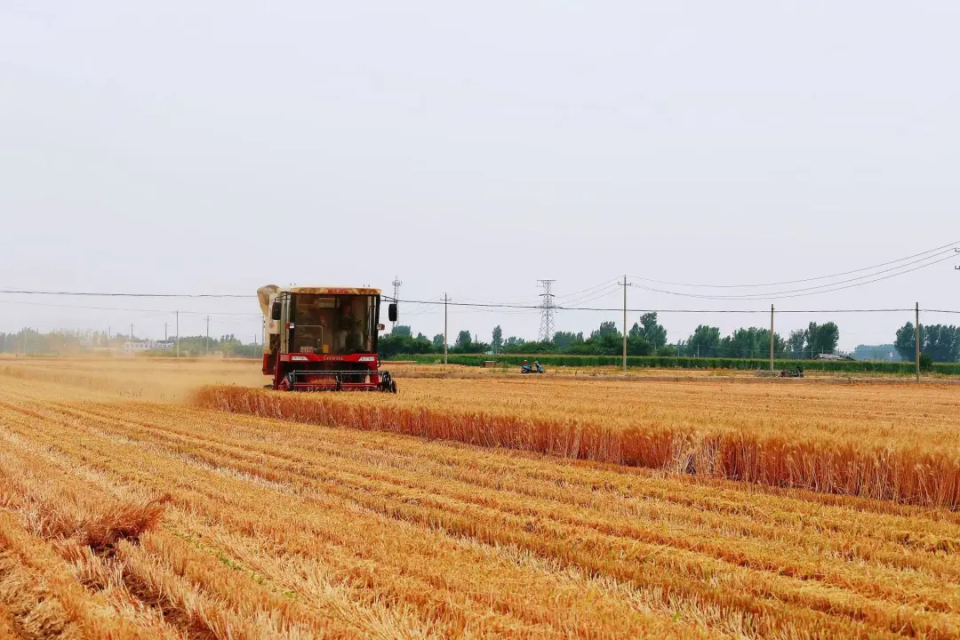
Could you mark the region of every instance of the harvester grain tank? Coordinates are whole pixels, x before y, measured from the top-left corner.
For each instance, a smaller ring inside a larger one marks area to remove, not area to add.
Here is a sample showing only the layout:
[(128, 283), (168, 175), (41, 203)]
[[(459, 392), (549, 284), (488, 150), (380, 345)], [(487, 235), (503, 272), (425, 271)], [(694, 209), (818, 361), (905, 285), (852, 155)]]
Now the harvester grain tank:
[[(273, 378), (272, 389), (298, 391), (376, 391), (397, 392), (397, 385), (388, 372), (381, 370), (377, 350), (378, 334), (385, 327), (380, 324), (381, 290), (372, 288), (338, 287), (298, 287), (282, 288), (269, 284), (258, 290), (259, 304), (264, 315), (265, 333), (262, 373)], [(397, 319), (397, 306), (392, 302), (387, 309), (391, 323)]]

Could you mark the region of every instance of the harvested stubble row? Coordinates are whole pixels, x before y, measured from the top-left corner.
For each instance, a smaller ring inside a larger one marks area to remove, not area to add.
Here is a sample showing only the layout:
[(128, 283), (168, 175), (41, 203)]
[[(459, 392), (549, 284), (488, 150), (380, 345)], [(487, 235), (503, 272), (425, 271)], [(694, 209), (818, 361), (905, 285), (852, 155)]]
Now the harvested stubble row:
[(960, 517), (949, 512), (876, 501), (792, 491), (767, 493), (725, 482), (658, 476), (654, 472), (422, 441), (388, 434), (366, 433), (152, 404), (46, 401), (0, 389), (0, 456), (96, 503), (134, 502), (166, 490), (169, 494), (162, 526), (134, 543), (120, 542), (117, 553), (126, 567), (112, 583), (90, 568), (79, 574), (83, 584), (124, 589), (144, 617), (132, 617), (132, 624), (156, 624), (158, 609), (170, 630), (197, 628), (214, 637), (286, 637), (315, 634), (396, 637), (506, 636), (677, 637), (954, 637), (960, 630), (960, 594), (943, 586), (960, 582)]
[(400, 399), (351, 395), (287, 394), (236, 387), (205, 387), (194, 398), (199, 406), (232, 412), (363, 430), (385, 431), (435, 439), (454, 440), (480, 446), (527, 450), (551, 455), (657, 469), (776, 486), (950, 508), (960, 507), (960, 442), (953, 424), (960, 409), (960, 388), (944, 386), (913, 389), (867, 387), (764, 388), (748, 385), (594, 383), (585, 390), (582, 384), (552, 381), (541, 384), (448, 380), (433, 381), (407, 380)]

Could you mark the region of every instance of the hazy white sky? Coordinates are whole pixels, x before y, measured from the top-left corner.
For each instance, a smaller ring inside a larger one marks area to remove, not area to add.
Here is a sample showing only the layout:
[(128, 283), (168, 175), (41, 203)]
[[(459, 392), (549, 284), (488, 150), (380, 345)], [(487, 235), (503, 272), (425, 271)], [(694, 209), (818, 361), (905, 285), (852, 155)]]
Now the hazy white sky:
[[(538, 278), (555, 278), (557, 294), (568, 294), (627, 273), (666, 280), (723, 283), (793, 280), (883, 262), (959, 239), (960, 109), (956, 76), (960, 3), (943, 1), (751, 2), (483, 2), (317, 2), (181, 1), (159, 2), (0, 0), (0, 288), (252, 293), (263, 283), (369, 284), (385, 288), (399, 274), (404, 298), (536, 302)], [(137, 334), (160, 337), (173, 308), (253, 314), (213, 317), (211, 333), (260, 334), (257, 302), (127, 301), (1, 295), (0, 330), (127, 327), (133, 321)], [(779, 302), (783, 309), (912, 306), (958, 309), (959, 274), (948, 263), (864, 288)], [(786, 316), (777, 322), (782, 333), (811, 320), (835, 319), (841, 326), (841, 347), (890, 340), (905, 316)], [(486, 337), (497, 322), (507, 335), (537, 336), (537, 313), (452, 312), (451, 331), (468, 328)], [(769, 301), (734, 304), (676, 298), (633, 289), (630, 306), (650, 308), (769, 308)], [(729, 329), (767, 318), (663, 315), (672, 341), (703, 321)], [(406, 306), (403, 320), (429, 336), (442, 329), (442, 311)], [(619, 314), (577, 312), (558, 315), (557, 329), (587, 330)], [(183, 315), (181, 334), (202, 333), (201, 315)], [(141, 312), (39, 306), (35, 303), (149, 309)], [(590, 304), (618, 306), (622, 295), (614, 291)], [(927, 322), (958, 322), (945, 315)]]

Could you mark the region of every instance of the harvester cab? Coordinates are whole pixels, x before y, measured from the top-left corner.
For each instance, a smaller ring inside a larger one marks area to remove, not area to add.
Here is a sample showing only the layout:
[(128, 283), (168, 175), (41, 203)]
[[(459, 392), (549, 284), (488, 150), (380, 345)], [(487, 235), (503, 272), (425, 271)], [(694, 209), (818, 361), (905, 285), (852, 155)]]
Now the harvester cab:
[[(388, 372), (381, 370), (377, 352), (378, 332), (384, 328), (379, 322), (382, 291), (371, 288), (311, 287), (281, 288), (268, 284), (257, 291), (264, 318), (265, 334), (262, 371), (273, 379), (272, 388), (277, 390), (300, 391), (376, 391), (397, 392), (397, 385)], [(397, 305), (393, 302), (388, 309), (391, 322), (397, 319)]]

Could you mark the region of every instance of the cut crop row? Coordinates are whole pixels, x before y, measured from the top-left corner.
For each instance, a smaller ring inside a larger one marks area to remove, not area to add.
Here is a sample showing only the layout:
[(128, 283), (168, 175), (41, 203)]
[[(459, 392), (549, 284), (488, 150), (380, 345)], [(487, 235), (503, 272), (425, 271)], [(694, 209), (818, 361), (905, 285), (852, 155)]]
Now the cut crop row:
[(355, 401), (351, 398), (279, 393), (233, 387), (206, 387), (196, 394), (197, 405), (237, 413), (371, 431), (385, 431), (434, 439), (454, 440), (479, 446), (525, 450), (557, 456), (635, 466), (783, 487), (888, 500), (909, 504), (960, 507), (960, 464), (953, 454), (932, 449), (873, 447), (868, 437), (860, 441), (810, 437), (791, 431), (782, 435), (749, 433), (728, 428), (707, 431), (649, 425), (628, 427), (541, 418), (529, 413), (506, 414), (458, 411), (455, 407), (431, 407)]
[(180, 452), (128, 437), (113, 436), (91, 429), (88, 420), (20, 420), (8, 415), (4, 426), (23, 438), (57, 448), (66, 460), (84, 458), (114, 479), (144, 487), (174, 486), (167, 518), (182, 535), (218, 549), (240, 567), (252, 567), (271, 584), (281, 584), (300, 602), (326, 599), (328, 591), (346, 591), (368, 630), (379, 624), (395, 638), (422, 635), (441, 637), (470, 633), (476, 635), (557, 636), (576, 630), (611, 637), (620, 633), (687, 636), (704, 634), (691, 625), (672, 621), (670, 615), (643, 615), (632, 602), (592, 578), (557, 572), (438, 531), (420, 529), (387, 516), (356, 509), (354, 501), (331, 495), (282, 492), (277, 500), (278, 487), (241, 471), (198, 461), (187, 451)]
[[(212, 519), (219, 534), (191, 521), (204, 538), (230, 540), (231, 555), (243, 565), (265, 567), (271, 577), (278, 566), (249, 555), (257, 537), (244, 533), (251, 525), (270, 545), (303, 559), (317, 557), (316, 539), (350, 551), (323, 561), (342, 567), (351, 554), (361, 554), (379, 570), (366, 576), (363, 588), (410, 604), (408, 591), (397, 591), (390, 575), (423, 576), (436, 589), (497, 589), (489, 579), (473, 575), (459, 588), (451, 576), (430, 578), (430, 567), (445, 563), (475, 565), (477, 560), (454, 560), (444, 540), (453, 540), (494, 562), (504, 548), (529, 553), (552, 572), (574, 570), (597, 576), (612, 587), (596, 591), (612, 605), (616, 594), (631, 593), (655, 613), (667, 606), (719, 633), (762, 636), (796, 633), (835, 636), (918, 634), (949, 636), (957, 630), (957, 601), (938, 589), (941, 580), (953, 580), (958, 567), (939, 545), (900, 539), (900, 529), (937, 530), (927, 519), (852, 513), (846, 532), (840, 507), (803, 507), (802, 503), (640, 475), (419, 443), (400, 439), (146, 405), (136, 406), (35, 407), (46, 426), (10, 425), (25, 438), (59, 448), (69, 460), (82, 457), (116, 477), (143, 487), (179, 486), (172, 513), (180, 514), (188, 505), (204, 524)], [(334, 517), (339, 526), (327, 529), (318, 511)], [(358, 519), (349, 511), (352, 503), (372, 515)], [(414, 542), (422, 538), (432, 552), (421, 556)], [(943, 535), (957, 535), (955, 524), (938, 527)], [(370, 538), (370, 528), (384, 528), (387, 537)], [(295, 531), (308, 523), (310, 536), (302, 540)], [(502, 579), (505, 565), (489, 566)], [(408, 567), (401, 575), (392, 572), (399, 562)], [(535, 612), (526, 601), (515, 611)], [(454, 609), (476, 606), (454, 600)], [(426, 603), (413, 601), (420, 616)], [(606, 513), (620, 499), (624, 506)], [(558, 619), (551, 628), (566, 628)]]

